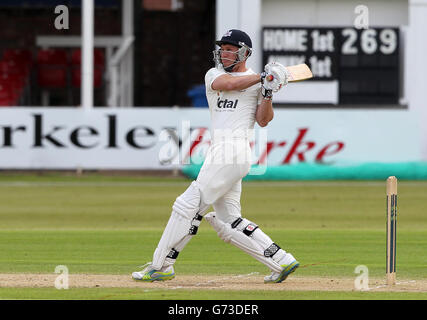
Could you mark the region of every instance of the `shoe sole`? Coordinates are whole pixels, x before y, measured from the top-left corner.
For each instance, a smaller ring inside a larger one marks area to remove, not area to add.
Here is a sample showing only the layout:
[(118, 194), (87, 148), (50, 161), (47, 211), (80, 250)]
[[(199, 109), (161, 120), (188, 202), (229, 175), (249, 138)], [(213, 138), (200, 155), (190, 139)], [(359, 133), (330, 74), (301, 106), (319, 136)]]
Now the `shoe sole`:
[(288, 276), (296, 270), (299, 266), (299, 262), (295, 261), (294, 262), (290, 264), (287, 268), (285, 268), (276, 280), (272, 281), (265, 281), (264, 279), (264, 283), (280, 283), (287, 279)]
[(155, 278), (147, 279), (136, 279), (132, 277), (132, 279), (136, 281), (147, 282), (161, 281), (165, 281), (172, 280), (175, 276), (175, 274), (171, 274), (173, 275), (161, 276)]

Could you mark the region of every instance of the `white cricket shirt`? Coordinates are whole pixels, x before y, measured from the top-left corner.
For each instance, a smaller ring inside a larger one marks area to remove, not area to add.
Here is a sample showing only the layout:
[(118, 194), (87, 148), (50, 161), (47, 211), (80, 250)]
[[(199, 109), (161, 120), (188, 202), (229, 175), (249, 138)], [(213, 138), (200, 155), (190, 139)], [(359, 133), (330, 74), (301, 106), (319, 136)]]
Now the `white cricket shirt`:
[[(211, 85), (216, 78), (226, 73), (223, 69), (212, 68), (205, 74), (205, 79), (206, 95), (209, 106), (211, 117), (211, 136), (213, 140), (215, 134), (219, 131), (227, 132), (226, 136), (230, 134), (234, 137), (248, 137), (254, 127), (255, 121), (255, 116), (257, 105), (261, 103), (262, 99), (261, 90), (261, 83), (258, 83), (246, 89), (239, 91), (217, 91), (212, 89)], [(228, 73), (233, 76), (240, 76), (256, 74), (251, 68), (244, 72), (238, 72)]]

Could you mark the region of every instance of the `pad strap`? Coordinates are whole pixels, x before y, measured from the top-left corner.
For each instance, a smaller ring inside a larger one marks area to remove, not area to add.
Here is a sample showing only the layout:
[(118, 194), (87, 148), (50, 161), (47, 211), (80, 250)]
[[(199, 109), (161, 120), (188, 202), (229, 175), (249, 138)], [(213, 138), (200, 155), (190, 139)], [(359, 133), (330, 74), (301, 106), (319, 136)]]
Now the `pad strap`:
[(258, 228), (258, 225), (254, 224), (255, 223), (251, 223), (249, 224), (248, 224), (242, 232), (246, 235), (249, 236), (251, 236), (254, 231)]
[(177, 256), (178, 258), (179, 252), (175, 249), (173, 247), (167, 256), (169, 258), (173, 259), (177, 259)]
[(192, 219), (191, 226), (189, 230), (189, 235), (196, 235), (199, 227), (202, 220), (203, 216), (196, 214), (194, 218)]
[[(250, 223), (243, 229), (241, 230), (245, 235), (250, 236), (251, 236), (254, 231), (258, 228), (258, 225), (247, 220), (245, 221)], [(234, 229), (244, 220), (240, 217), (231, 223), (231, 228)]]
[(264, 256), (270, 258), (274, 256), (281, 248), (277, 244), (273, 243), (264, 251)]
[(243, 219), (239, 217), (239, 218), (234, 221), (231, 225), (231, 228), (234, 229), (243, 221)]

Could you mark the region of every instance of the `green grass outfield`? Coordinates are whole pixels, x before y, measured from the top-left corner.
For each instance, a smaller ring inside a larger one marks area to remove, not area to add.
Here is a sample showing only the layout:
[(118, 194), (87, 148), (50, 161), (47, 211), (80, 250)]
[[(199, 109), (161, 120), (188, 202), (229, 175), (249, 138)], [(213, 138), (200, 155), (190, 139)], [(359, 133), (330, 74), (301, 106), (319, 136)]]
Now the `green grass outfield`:
[[(0, 173), (0, 274), (18, 273), (39, 274), (53, 274), (57, 265), (67, 265), (70, 274), (103, 274), (128, 275), (150, 259), (168, 219), (174, 199), (188, 187), (190, 181), (179, 178), (102, 176), (91, 173), (80, 177), (55, 174), (23, 175)], [(366, 265), (372, 278), (385, 279), (385, 181), (379, 181), (312, 181), (298, 182), (285, 181), (281, 182), (244, 182), (242, 198), (242, 215), (255, 222), (276, 242), (296, 256), (302, 265), (294, 276), (307, 277), (356, 278), (354, 271), (357, 265)], [(125, 288), (72, 288), (60, 291), (53, 287), (41, 288), (5, 288), (0, 282), (0, 299), (241, 299), (245, 300), (272, 299), (427, 299), (427, 292), (288, 291), (242, 290), (209, 290)], [(427, 274), (427, 181), (400, 181), (398, 187), (399, 200), (398, 206), (397, 279), (426, 281)], [(232, 246), (222, 242), (206, 222), (202, 222), (199, 232), (181, 254), (176, 265), (177, 279), (181, 275), (229, 275), (257, 273), (263, 275), (268, 273), (266, 267)]]

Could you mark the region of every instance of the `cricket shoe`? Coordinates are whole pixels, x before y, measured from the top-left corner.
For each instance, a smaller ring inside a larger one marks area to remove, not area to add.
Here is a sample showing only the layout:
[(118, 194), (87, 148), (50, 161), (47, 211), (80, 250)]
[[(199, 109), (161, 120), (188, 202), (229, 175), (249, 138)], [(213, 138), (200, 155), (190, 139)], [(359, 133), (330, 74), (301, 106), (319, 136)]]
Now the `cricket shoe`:
[(162, 270), (156, 270), (152, 268), (151, 262), (148, 263), (142, 266), (143, 270), (138, 272), (133, 272), (131, 277), (135, 280), (147, 282), (160, 281), (172, 280), (175, 276), (174, 270), (173, 266), (169, 266), (161, 269)]
[(289, 264), (284, 264), (280, 266), (284, 269), (279, 273), (277, 272), (272, 272), (271, 275), (265, 277), (264, 279), (264, 283), (279, 283), (283, 281), (293, 272), (299, 267), (299, 261), (295, 260)]

